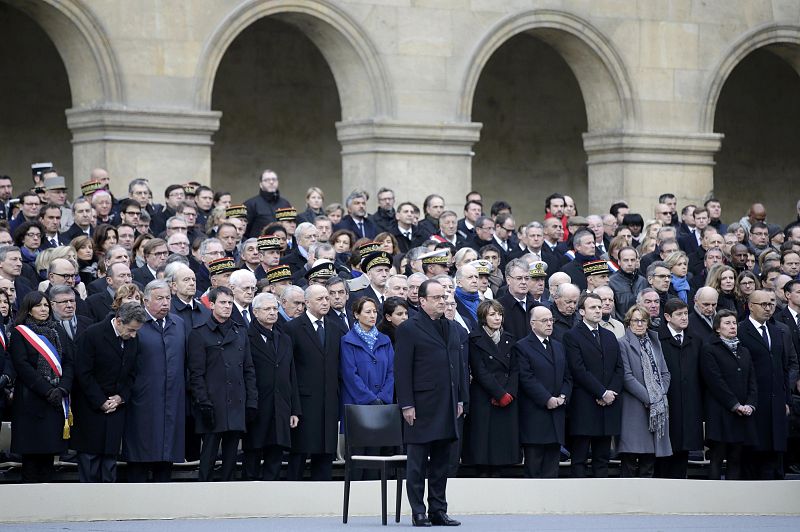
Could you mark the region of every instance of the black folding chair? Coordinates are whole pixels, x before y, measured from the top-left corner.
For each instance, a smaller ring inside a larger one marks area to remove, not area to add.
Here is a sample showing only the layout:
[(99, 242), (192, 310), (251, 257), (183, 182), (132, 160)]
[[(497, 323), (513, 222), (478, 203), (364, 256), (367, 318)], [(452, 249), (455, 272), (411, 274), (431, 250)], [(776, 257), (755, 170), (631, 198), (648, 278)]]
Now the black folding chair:
[(343, 523), (347, 523), (348, 517), (351, 474), (354, 469), (379, 469), (381, 473), (382, 524), (387, 526), (387, 482), (390, 471), (395, 471), (397, 475), (396, 510), (395, 522), (400, 523), (402, 484), (402, 473), (406, 465), (407, 455), (376, 456), (368, 455), (353, 455), (353, 449), (368, 447), (402, 447), (402, 414), (397, 404), (390, 405), (345, 405), (345, 459)]

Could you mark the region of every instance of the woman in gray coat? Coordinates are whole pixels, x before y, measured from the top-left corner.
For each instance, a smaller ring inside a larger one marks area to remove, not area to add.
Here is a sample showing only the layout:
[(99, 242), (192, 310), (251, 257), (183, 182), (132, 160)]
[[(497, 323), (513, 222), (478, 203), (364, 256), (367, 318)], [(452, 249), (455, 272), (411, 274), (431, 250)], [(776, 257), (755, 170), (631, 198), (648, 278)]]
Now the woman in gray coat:
[(624, 374), (622, 400), (622, 424), (617, 449), (621, 456), (621, 477), (653, 477), (656, 457), (670, 456), (672, 452), (669, 435), (667, 392), (670, 382), (670, 375), (656, 333), (648, 330), (650, 319), (648, 311), (640, 305), (634, 305), (625, 315), (626, 334), (619, 341)]

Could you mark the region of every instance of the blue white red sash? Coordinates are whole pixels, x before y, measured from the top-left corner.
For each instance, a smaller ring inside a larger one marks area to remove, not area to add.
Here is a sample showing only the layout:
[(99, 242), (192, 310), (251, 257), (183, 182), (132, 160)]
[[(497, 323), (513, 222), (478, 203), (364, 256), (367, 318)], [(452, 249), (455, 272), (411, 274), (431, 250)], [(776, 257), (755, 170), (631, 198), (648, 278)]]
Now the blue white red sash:
[[(24, 325), (17, 325), (16, 328), (26, 340), (45, 360), (54, 372), (57, 377), (61, 378), (63, 374), (61, 362), (61, 357), (50, 341), (45, 337), (34, 332), (28, 327)], [(69, 396), (64, 396), (62, 400), (62, 405), (64, 413), (65, 421), (64, 439), (69, 438), (70, 412), (70, 405)]]

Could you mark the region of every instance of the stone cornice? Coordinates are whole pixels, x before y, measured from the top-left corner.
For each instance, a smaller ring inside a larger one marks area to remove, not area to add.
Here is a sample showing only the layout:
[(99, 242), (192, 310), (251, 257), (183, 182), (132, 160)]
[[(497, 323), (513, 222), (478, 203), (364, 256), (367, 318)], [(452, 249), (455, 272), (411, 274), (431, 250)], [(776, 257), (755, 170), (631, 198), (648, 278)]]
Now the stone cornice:
[(479, 140), (482, 123), (418, 123), (383, 120), (356, 120), (336, 123), (338, 139), (342, 145), (342, 154), (381, 153), (469, 156), (473, 156), (472, 146)]
[(212, 144), (211, 135), (219, 129), (221, 112), (213, 111), (173, 110), (136, 108), (99, 107), (70, 109), (66, 110), (67, 124), (73, 135), (73, 144), (77, 144), (102, 141), (191, 145), (208, 146)]
[(625, 163), (669, 164), (714, 166), (714, 154), (719, 151), (724, 135), (716, 133), (660, 133), (623, 131), (621, 132), (607, 132), (585, 133), (583, 137), (589, 165)]

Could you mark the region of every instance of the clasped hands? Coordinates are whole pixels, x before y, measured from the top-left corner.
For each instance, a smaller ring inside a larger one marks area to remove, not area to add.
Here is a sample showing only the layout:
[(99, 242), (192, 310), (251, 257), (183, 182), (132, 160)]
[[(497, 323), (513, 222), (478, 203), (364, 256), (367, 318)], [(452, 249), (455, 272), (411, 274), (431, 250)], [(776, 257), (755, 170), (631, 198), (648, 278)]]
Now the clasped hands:
[(558, 397), (553, 397), (549, 398), (546, 404), (547, 409), (554, 409), (559, 407), (565, 404), (566, 398), (563, 394)]
[(600, 399), (596, 399), (596, 403), (600, 406), (610, 406), (614, 401), (618, 394), (618, 393), (611, 390), (606, 390), (603, 395)]
[(750, 405), (738, 405), (734, 408), (734, 412), (741, 416), (750, 416), (754, 412), (754, 408)]
[(112, 395), (101, 405), (101, 409), (103, 413), (108, 414), (113, 413), (124, 402), (119, 395)]

